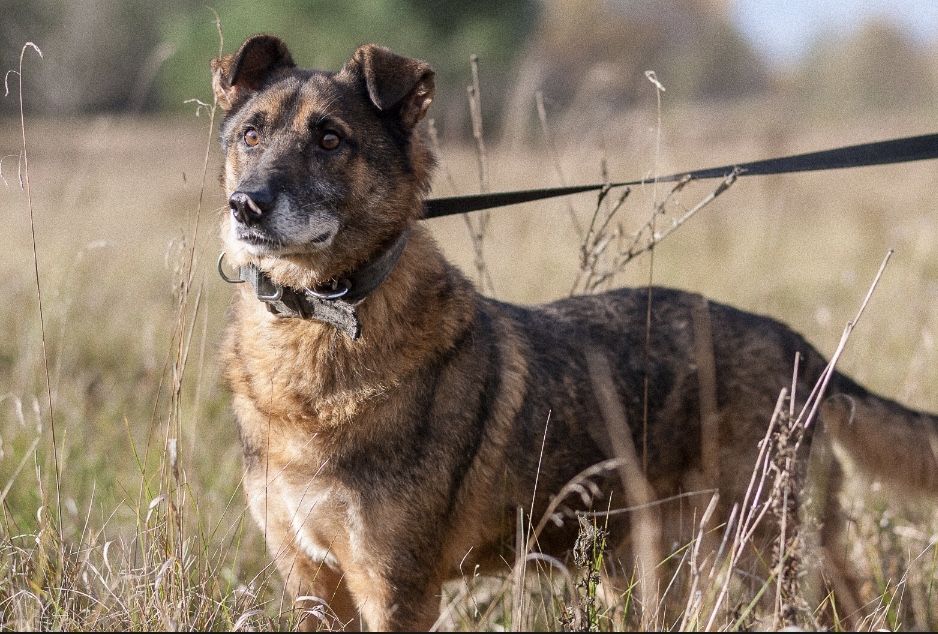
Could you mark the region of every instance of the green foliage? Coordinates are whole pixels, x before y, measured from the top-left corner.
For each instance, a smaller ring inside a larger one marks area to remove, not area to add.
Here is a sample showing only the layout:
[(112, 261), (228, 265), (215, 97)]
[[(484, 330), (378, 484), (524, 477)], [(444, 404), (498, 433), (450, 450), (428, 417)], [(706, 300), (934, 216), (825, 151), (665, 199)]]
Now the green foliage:
[[(287, 42), (300, 66), (337, 70), (359, 44), (370, 42), (381, 43), (402, 53), (430, 60), (438, 74), (438, 112), (452, 104), (464, 108), (469, 55), (475, 53), (482, 59), (484, 89), (491, 112), (500, 105), (496, 84), (505, 81), (523, 44), (538, 21), (540, 3), (535, 0), (491, 0), (467, 1), (371, 0), (367, 2), (346, 2), (342, 0), (289, 0), (264, 4), (249, 0), (223, 0), (211, 6), (199, 0), (97, 2), (93, 0), (6, 0), (0, 30), (4, 44), (0, 49), (0, 60), (5, 68), (15, 68), (21, 44), (32, 40), (42, 48), (47, 62), (26, 77), (29, 111), (68, 114), (102, 111), (183, 110), (185, 100), (195, 98), (210, 102), (209, 60), (220, 52), (213, 8), (220, 18), (225, 40), (225, 52), (232, 52), (247, 36), (261, 32), (275, 33)], [(0, 109), (11, 113), (15, 105), (11, 99), (0, 102)]]
[[(274, 4), (259, 4), (251, 0), (226, 0), (215, 5), (224, 31), (224, 53), (233, 52), (248, 35), (263, 32), (273, 33), (285, 40), (300, 66), (336, 70), (347, 60), (357, 45), (369, 42), (381, 44), (407, 55), (430, 60), (437, 73), (438, 99), (465, 101), (465, 93), (458, 84), (467, 81), (469, 54), (479, 54), (487, 74), (496, 77), (507, 74), (521, 45), (537, 19), (537, 3), (533, 0), (456, 2), (404, 0), (378, 0), (366, 3), (353, 3), (340, 0), (287, 1)], [(160, 73), (158, 90), (163, 108), (180, 109), (185, 99), (196, 97), (210, 101), (209, 60), (218, 54), (218, 40), (213, 15), (209, 10), (186, 7), (164, 17), (163, 37), (174, 45), (176, 52)]]

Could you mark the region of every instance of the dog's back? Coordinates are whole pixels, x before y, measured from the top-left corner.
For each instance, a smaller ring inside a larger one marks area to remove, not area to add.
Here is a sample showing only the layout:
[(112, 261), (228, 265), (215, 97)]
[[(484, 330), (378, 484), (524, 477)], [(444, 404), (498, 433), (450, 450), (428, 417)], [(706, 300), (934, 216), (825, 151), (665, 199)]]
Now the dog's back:
[[(799, 404), (809, 395), (827, 362), (799, 335), (774, 319), (751, 314), (679, 290), (636, 288), (561, 300), (542, 307), (528, 308), (482, 299), (490, 320), (503, 323), (524, 360), (525, 378), (522, 395), (511, 395), (523, 405), (512, 423), (511, 439), (505, 446), (504, 460), (513, 476), (513, 497), (505, 500), (505, 509), (531, 505), (535, 480), (538, 484), (535, 522), (564, 484), (600, 461), (625, 461), (615, 437), (628, 433), (638, 465), (659, 500), (701, 489), (699, 501), (680, 503), (685, 510), (708, 502), (711, 490), (720, 490), (725, 511), (743, 497), (759, 446), (781, 390), (791, 388), (796, 352), (800, 357), (796, 394)], [(603, 493), (587, 505), (573, 497), (563, 505), (568, 514), (627, 506), (628, 492), (621, 490), (621, 472), (611, 465), (608, 472), (591, 476)], [(576, 521), (567, 521), (555, 539), (560, 548), (569, 549), (578, 527)], [(687, 543), (697, 527), (685, 521), (680, 531), (670, 531), (668, 543)], [(611, 411), (603, 405), (601, 392), (607, 388), (619, 405)], [(714, 447), (717, 455), (707, 455), (707, 445)], [(544, 538), (540, 546), (556, 541)]]
[[(747, 483), (741, 474), (749, 474), (781, 390), (795, 389), (796, 412), (802, 407), (828, 363), (801, 335), (775, 319), (746, 312), (682, 291), (657, 287), (614, 290), (597, 295), (565, 299), (537, 308), (524, 308), (485, 299), (485, 303), (510, 320), (527, 350), (526, 412), (517, 431), (517, 454), (509, 457), (508, 464), (523, 465), (529, 482), (539, 462), (548, 463), (558, 480), (545, 489), (555, 491), (583, 468), (596, 463), (596, 455), (615, 460), (609, 425), (626, 424), (643, 470), (661, 498), (687, 491), (687, 473), (712, 471), (703, 447), (708, 443), (705, 433), (718, 434), (719, 456), (714, 456), (721, 478), (710, 484), (731, 501), (740, 499)], [(854, 453), (859, 464), (910, 490), (938, 490), (937, 450), (928, 441), (935, 438), (936, 419), (869, 392), (845, 375), (834, 373), (828, 392), (850, 399), (833, 399), (823, 408), (837, 440)], [(597, 382), (610, 381), (621, 406), (622, 421), (612, 421), (597, 399)], [(611, 372), (598, 376), (590, 362), (600, 356)], [(720, 424), (706, 428), (700, 422), (709, 414), (717, 414)], [(545, 455), (541, 457), (531, 449), (545, 433)], [(578, 461), (575, 447), (594, 454)], [(817, 424), (807, 428), (806, 451)], [(792, 386), (797, 353), (798, 376)]]

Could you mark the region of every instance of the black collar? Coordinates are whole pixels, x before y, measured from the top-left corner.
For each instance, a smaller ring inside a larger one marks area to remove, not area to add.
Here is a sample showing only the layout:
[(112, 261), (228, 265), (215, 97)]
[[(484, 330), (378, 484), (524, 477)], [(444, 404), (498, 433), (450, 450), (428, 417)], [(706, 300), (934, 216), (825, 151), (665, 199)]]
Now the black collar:
[(237, 279), (230, 277), (224, 270), (223, 264), (225, 253), (221, 254), (218, 261), (218, 271), (223, 280), (229, 283), (249, 282), (254, 289), (257, 299), (266, 304), (269, 311), (277, 316), (316, 320), (331, 324), (354, 340), (361, 335), (361, 325), (355, 308), (387, 278), (401, 256), (407, 241), (409, 230), (405, 230), (400, 236), (375, 258), (344, 278), (334, 280), (324, 285), (313, 288), (296, 289), (279, 285), (272, 281), (268, 275), (252, 264), (239, 267)]

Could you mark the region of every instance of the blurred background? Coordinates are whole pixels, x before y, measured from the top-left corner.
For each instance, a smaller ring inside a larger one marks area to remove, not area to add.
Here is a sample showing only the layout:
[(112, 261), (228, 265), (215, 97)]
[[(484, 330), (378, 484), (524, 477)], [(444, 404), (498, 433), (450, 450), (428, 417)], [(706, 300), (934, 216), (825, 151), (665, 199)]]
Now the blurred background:
[[(200, 0), (169, 0), (157, 3), (140, 0), (4, 0), (0, 66), (13, 68), (23, 41), (35, 41), (46, 54), (46, 63), (37, 66), (26, 79), (28, 111), (58, 116), (97, 113), (183, 112), (187, 98), (209, 99), (206, 61), (218, 53), (218, 40), (211, 5), (221, 18), (228, 52), (250, 34), (270, 31), (286, 39), (302, 66), (337, 69), (357, 44), (373, 41), (431, 61), (439, 76), (440, 94), (437, 110), (449, 135), (468, 132), (464, 92), (469, 54), (482, 58), (484, 104), (494, 133), (522, 136), (530, 133), (531, 93), (542, 89), (547, 105), (555, 111), (576, 110), (579, 118), (601, 125), (606, 117), (635, 105), (645, 95), (643, 70), (653, 69), (669, 91), (669, 103), (775, 98), (809, 116), (832, 116), (887, 108), (916, 109), (930, 106), (935, 95), (938, 6), (928, 0), (737, 0), (526, 0), (500, 1), (378, 0), (367, 2), (319, 0), (260, 3), (249, 0), (222, 0), (208, 5)], [(2, 106), (8, 112), (14, 105), (7, 99)]]
[[(437, 95), (430, 112), (441, 158), (434, 195), (595, 182), (604, 176), (628, 179), (938, 130), (938, 3), (931, 0), (367, 0), (215, 1), (210, 10), (202, 0), (0, 0), (0, 70), (17, 69), (24, 42), (36, 42), (44, 57), (26, 50), (22, 75), (29, 174), (45, 324), (45, 342), (40, 329), (15, 73), (8, 75), (10, 95), (0, 101), (0, 438), (0, 600), (27, 615), (0, 625), (34, 628), (34, 602), (9, 598), (36, 592), (4, 558), (21, 548), (32, 558), (48, 531), (36, 509), (52, 504), (50, 420), (43, 363), (45, 347), (60, 451), (64, 537), (87, 546), (87, 558), (114, 575), (80, 590), (108, 605), (127, 579), (147, 578), (164, 564), (138, 556), (159, 516), (166, 498), (189, 510), (184, 523), (201, 538), (186, 551), (208, 553), (205, 595), (225, 601), (246, 586), (258, 597), (275, 595), (260, 534), (246, 518), (240, 495), (241, 457), (217, 353), (232, 292), (214, 273), (219, 215), (226, 213), (216, 136), (218, 119), (191, 99), (211, 104), (209, 60), (220, 52), (216, 12), (230, 53), (250, 34), (269, 31), (285, 39), (300, 66), (337, 69), (360, 43), (376, 42), (430, 62), (437, 72)], [(829, 356), (856, 310), (888, 248), (895, 254), (840, 366), (867, 386), (917, 407), (938, 411), (938, 163), (928, 162), (853, 170), (742, 179), (647, 256), (631, 263), (606, 286), (656, 284), (679, 287), (786, 321)], [(545, 302), (568, 295), (580, 270), (580, 234), (597, 206), (592, 195), (493, 211), (483, 245), (471, 238), (479, 216), (428, 221), (444, 252), (490, 295), (517, 302)], [(923, 630), (938, 626), (938, 604), (932, 595), (938, 556), (919, 556), (938, 533), (932, 505), (901, 510), (860, 495), (855, 563), (868, 574), (876, 597), (905, 573), (907, 598), (894, 618)], [(641, 229), (668, 190), (650, 184), (636, 189), (612, 225), (620, 246)], [(481, 179), (467, 96), (471, 54), (479, 55), (486, 175)], [(659, 223), (669, 223), (713, 190), (709, 183), (694, 183), (669, 199)], [(138, 619), (57, 624), (82, 629), (176, 626), (159, 612), (143, 612)], [(123, 567), (97, 559), (108, 540), (118, 540), (126, 556)], [(196, 629), (231, 628), (233, 622), (199, 622)], [(666, 91), (660, 93), (645, 75), (652, 69)]]

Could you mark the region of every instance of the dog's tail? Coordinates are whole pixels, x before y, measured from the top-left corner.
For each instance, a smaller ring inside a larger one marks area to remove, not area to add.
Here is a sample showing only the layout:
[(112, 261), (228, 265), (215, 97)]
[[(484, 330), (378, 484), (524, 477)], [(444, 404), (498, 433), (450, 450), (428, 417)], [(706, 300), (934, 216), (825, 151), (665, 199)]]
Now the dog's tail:
[(903, 490), (938, 495), (938, 416), (910, 409), (894, 401), (875, 395), (845, 376), (838, 374), (832, 395), (822, 404), (821, 417), (826, 431), (851, 457), (863, 471)]

